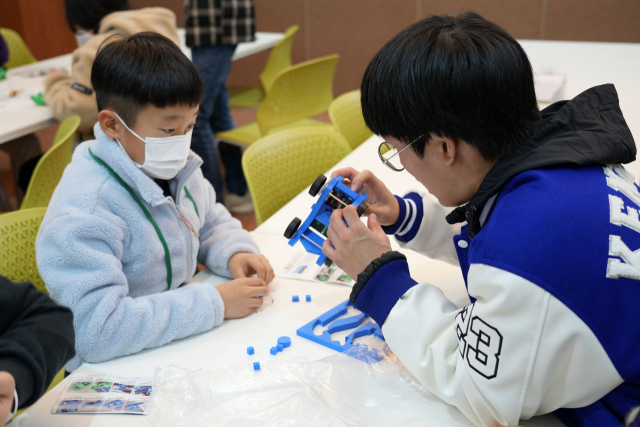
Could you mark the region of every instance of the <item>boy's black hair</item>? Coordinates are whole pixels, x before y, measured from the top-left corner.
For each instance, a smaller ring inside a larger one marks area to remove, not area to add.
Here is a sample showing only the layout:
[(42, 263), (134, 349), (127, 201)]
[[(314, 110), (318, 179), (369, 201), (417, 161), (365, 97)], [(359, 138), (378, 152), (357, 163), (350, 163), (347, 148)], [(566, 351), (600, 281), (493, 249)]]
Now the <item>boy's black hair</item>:
[(411, 146), (421, 158), (431, 134), (464, 141), (476, 148), (485, 160), (494, 161), (507, 156), (533, 134), (540, 125), (541, 119), (536, 100), (532, 69), (525, 52), (515, 39), (500, 27), (471, 12), (464, 12), (457, 15), (441, 15), (433, 16), (409, 26), (394, 37), (379, 51), (370, 63), (364, 75), (361, 87), (361, 103), (366, 124), (376, 134), (395, 138), (406, 144), (423, 135), (427, 135)]
[(91, 30), (97, 35), (101, 20), (110, 13), (131, 9), (127, 0), (65, 0), (66, 15), (67, 21), (72, 31), (75, 33), (78, 27), (86, 30)]
[(106, 40), (100, 48), (93, 64), (91, 82), (96, 94), (98, 110), (113, 109), (129, 127), (133, 127), (141, 110), (149, 105), (161, 108), (176, 106), (196, 107), (201, 103), (204, 89), (203, 82), (195, 66), (171, 40), (157, 33), (151, 32), (141, 32), (128, 37), (113, 41), (115, 36)]

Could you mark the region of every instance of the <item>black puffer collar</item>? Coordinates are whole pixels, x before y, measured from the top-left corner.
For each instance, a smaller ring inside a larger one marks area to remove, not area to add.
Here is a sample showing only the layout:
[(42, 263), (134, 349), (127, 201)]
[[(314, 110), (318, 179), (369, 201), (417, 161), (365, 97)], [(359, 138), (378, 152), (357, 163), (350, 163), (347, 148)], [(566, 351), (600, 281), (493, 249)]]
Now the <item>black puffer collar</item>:
[(473, 238), (480, 230), (479, 215), (487, 201), (494, 195), (513, 177), (528, 170), (562, 167), (580, 167), (633, 162), (636, 157), (636, 146), (619, 106), (618, 96), (614, 85), (607, 84), (590, 88), (577, 96), (573, 100), (557, 102), (542, 110), (542, 122), (538, 131), (512, 154), (496, 163), (487, 175), (469, 203), (454, 210), (447, 217), (447, 222), (451, 224), (467, 221), (469, 225), (469, 237)]

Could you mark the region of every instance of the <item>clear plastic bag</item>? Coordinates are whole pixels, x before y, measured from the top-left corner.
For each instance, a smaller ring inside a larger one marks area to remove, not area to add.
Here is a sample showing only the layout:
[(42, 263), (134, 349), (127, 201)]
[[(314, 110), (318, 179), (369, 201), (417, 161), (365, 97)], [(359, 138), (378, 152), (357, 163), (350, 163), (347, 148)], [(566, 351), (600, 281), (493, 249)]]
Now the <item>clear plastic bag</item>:
[(150, 403), (150, 423), (157, 427), (180, 426), (235, 426), (250, 427), (302, 425), (307, 426), (358, 426), (425, 425), (425, 421), (437, 421), (438, 416), (430, 412), (428, 401), (435, 400), (388, 350), (384, 341), (371, 337), (367, 341), (368, 346), (358, 345), (347, 352), (314, 362), (306, 360), (285, 360), (281, 362), (263, 363), (259, 371), (253, 371), (252, 365), (235, 365), (190, 371), (172, 366), (156, 370), (154, 387)]

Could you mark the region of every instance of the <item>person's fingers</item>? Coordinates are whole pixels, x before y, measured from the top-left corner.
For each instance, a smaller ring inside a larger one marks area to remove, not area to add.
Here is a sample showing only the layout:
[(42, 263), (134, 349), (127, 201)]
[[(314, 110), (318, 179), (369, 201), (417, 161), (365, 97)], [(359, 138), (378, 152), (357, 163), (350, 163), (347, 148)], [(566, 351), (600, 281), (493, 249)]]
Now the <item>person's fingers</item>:
[[(342, 209), (344, 219), (345, 219), (349, 227), (349, 228), (356, 229), (362, 227), (363, 225), (361, 220), (357, 213), (357, 209), (352, 205), (350, 205)], [(332, 217), (333, 219), (333, 214)]]
[(230, 266), (230, 271), (232, 274), (234, 278), (242, 278), (247, 277), (247, 275), (242, 263), (234, 263), (234, 265)]
[(248, 262), (248, 264), (253, 270), (257, 276), (259, 278), (266, 281), (266, 268), (263, 262), (262, 261), (261, 257), (257, 256), (259, 257), (251, 257)]
[(266, 282), (264, 280), (257, 277), (251, 277), (247, 278), (244, 278), (240, 280), (241, 284), (253, 287), (260, 286), (266, 286)]
[(382, 228), (382, 227), (377, 218), (377, 214), (371, 214), (368, 219), (367, 226), (376, 236), (381, 237), (383, 236), (386, 237), (386, 234)]
[(265, 283), (263, 286), (254, 286), (250, 287), (247, 293), (248, 296), (252, 298), (261, 299), (258, 297), (263, 297), (269, 295), (269, 290)]
[(275, 273), (270, 263), (266, 257), (262, 256), (262, 260), (264, 267), (265, 265), (266, 273), (266, 278), (265, 280), (267, 284), (271, 283), (275, 277)]
[(336, 250), (333, 246), (332, 242), (330, 239), (326, 239), (323, 244), (322, 247), (322, 252), (330, 259), (335, 262), (336, 260)]
[(358, 171), (351, 167), (346, 167), (348, 168), (343, 168), (335, 170), (331, 175), (331, 179), (332, 178), (339, 176), (343, 176), (342, 177), (351, 181), (353, 180), (353, 178), (359, 174), (359, 171)]
[(248, 306), (252, 308), (256, 308), (262, 306), (264, 302), (263, 298), (255, 297), (249, 299)]
[(343, 209), (335, 209), (330, 218), (330, 226), (339, 236), (343, 233), (347, 231), (347, 226), (344, 221), (343, 216)]
[(371, 183), (374, 178), (374, 176), (370, 171), (366, 170), (357, 175), (351, 179), (351, 185), (350, 187), (352, 191), (358, 191), (362, 186), (366, 186)]

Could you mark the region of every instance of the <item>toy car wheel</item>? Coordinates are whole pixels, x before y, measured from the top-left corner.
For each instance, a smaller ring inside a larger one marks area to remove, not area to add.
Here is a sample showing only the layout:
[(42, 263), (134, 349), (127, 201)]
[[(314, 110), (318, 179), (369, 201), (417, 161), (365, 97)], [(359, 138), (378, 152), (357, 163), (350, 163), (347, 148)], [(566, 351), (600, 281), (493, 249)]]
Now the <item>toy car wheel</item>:
[(326, 258), (324, 262), (324, 265), (328, 267), (330, 267), (333, 263), (332, 259)]
[(363, 203), (359, 203), (361, 204), (357, 207), (357, 213), (360, 218), (364, 213), (365, 213), (369, 206)]
[(301, 223), (301, 221), (299, 218), (295, 217), (291, 222), (287, 228), (284, 233), (284, 235), (287, 239), (291, 239), (294, 235), (298, 229)]
[(310, 195), (314, 197), (318, 194), (328, 179), (323, 175), (321, 173), (311, 186), (309, 192)]

